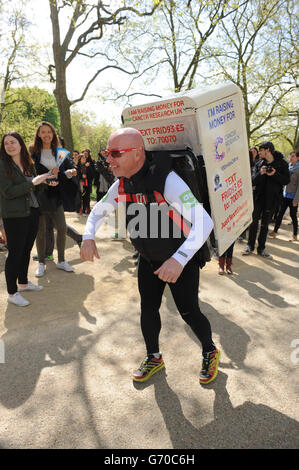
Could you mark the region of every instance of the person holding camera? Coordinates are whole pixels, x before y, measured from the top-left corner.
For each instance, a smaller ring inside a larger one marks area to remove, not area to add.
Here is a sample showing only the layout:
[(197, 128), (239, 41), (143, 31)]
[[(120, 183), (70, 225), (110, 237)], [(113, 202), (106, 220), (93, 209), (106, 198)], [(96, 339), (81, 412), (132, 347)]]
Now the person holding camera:
[(107, 150), (101, 150), (98, 154), (98, 160), (95, 164), (96, 176), (95, 174), (94, 183), (96, 187), (97, 202), (101, 200), (106, 194), (109, 188), (115, 180), (113, 173), (109, 169), (109, 165), (106, 161), (107, 155)]
[(261, 256), (267, 259), (272, 259), (272, 256), (267, 252), (265, 248), (268, 231), (268, 226), (270, 222), (272, 214), (280, 195), (283, 186), (289, 183), (290, 178), (288, 164), (284, 159), (283, 154), (275, 150), (273, 143), (269, 141), (259, 145), (259, 154), (260, 158), (253, 168), (252, 177), (254, 208), (252, 216), (252, 223), (249, 229), (248, 246), (242, 252), (243, 255), (250, 255), (254, 250), (257, 236), (259, 221), (261, 218), (260, 232), (259, 230), (257, 253)]

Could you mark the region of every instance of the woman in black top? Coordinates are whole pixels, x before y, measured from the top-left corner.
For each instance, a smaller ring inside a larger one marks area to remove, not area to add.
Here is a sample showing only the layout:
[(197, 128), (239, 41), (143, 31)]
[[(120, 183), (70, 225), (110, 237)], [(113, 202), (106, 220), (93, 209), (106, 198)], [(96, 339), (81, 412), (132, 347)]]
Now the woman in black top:
[[(33, 161), (30, 157), (22, 137), (16, 132), (7, 132), (2, 139), (0, 154), (0, 214), (2, 218), (6, 234), (8, 254), (5, 265), (5, 273), (9, 302), (18, 306), (26, 306), (30, 303), (18, 292), (40, 290), (44, 287), (28, 283), (28, 270), (31, 250), (37, 234), (39, 221), (39, 199), (37, 186), (45, 182), (46, 178), (50, 178), (49, 172), (45, 172), (39, 176), (36, 175)], [(17, 287), (17, 280), (20, 286)]]

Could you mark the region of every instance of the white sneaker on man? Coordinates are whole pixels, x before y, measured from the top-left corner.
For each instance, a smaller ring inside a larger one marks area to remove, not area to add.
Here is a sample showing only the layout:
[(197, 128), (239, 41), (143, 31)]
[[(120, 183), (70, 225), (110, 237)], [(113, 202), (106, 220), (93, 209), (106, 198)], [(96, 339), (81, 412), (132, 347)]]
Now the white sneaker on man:
[(57, 268), (60, 269), (64, 270), (68, 272), (74, 272), (74, 268), (69, 264), (65, 261), (61, 262), (58, 262), (56, 265)]
[(24, 291), (39, 291), (43, 289), (43, 286), (39, 285), (36, 285), (29, 281), (26, 287), (20, 287), (19, 285), (18, 290), (19, 292)]
[(44, 263), (39, 263), (35, 273), (36, 278), (37, 277), (41, 277), (43, 276), (45, 272), (46, 266)]
[(30, 304), (30, 302), (23, 297), (22, 296), (20, 293), (16, 292), (13, 296), (8, 296), (8, 302), (9, 302), (15, 305), (19, 306), (24, 307)]

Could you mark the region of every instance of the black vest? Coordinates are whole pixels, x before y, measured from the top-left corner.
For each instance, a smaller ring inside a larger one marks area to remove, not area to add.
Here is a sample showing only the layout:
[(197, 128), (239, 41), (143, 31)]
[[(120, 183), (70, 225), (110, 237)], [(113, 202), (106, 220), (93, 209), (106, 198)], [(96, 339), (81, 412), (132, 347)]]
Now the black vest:
[(167, 203), (163, 196), (165, 183), (167, 176), (172, 169), (166, 165), (149, 164), (146, 160), (141, 170), (129, 179), (125, 178), (120, 178), (118, 201), (126, 202), (126, 227), (130, 236), (131, 241), (136, 250), (146, 259), (151, 262), (157, 261), (162, 263), (173, 255), (186, 239), (190, 230), (190, 223), (187, 221)]

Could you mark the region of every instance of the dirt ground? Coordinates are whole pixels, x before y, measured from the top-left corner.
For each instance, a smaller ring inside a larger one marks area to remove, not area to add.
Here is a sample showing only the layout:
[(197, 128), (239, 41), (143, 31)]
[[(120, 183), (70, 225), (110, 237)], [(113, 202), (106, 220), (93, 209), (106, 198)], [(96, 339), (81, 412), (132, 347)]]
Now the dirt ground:
[[(116, 241), (108, 237), (113, 231), (109, 225), (102, 228), (97, 239), (101, 259), (93, 263), (80, 262), (78, 246), (67, 239), (66, 259), (75, 267), (75, 273), (67, 273), (56, 269), (55, 262), (48, 262), (45, 276), (37, 281), (45, 288), (40, 293), (30, 292), (25, 295), (32, 303), (24, 309), (8, 304), (4, 274), (5, 254), (0, 253), (0, 372), (0, 413), (1, 419), (0, 448), (97, 449), (139, 449), (298, 448), (298, 371), (299, 355), (298, 300), (299, 243), (290, 243), (291, 226), (285, 218), (277, 239), (269, 239), (267, 246), (275, 260), (269, 261), (257, 256), (241, 257), (241, 249), (246, 245), (237, 241), (234, 253), (233, 276), (218, 276), (216, 260), (212, 260), (202, 271), (199, 296), (201, 308), (211, 322), (214, 340), (222, 353), (218, 378), (207, 386), (199, 386), (198, 377), (201, 360), (201, 349), (197, 340), (176, 311), (170, 292), (167, 287), (161, 309), (162, 325), (160, 345), (167, 368), (143, 384), (134, 384), (130, 377), (130, 371), (138, 366), (145, 353), (139, 325), (139, 298), (132, 246), (128, 240)], [(82, 232), (87, 218), (68, 213), (67, 222)], [(35, 261), (30, 262), (30, 280), (34, 281)]]

